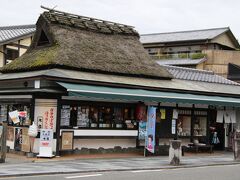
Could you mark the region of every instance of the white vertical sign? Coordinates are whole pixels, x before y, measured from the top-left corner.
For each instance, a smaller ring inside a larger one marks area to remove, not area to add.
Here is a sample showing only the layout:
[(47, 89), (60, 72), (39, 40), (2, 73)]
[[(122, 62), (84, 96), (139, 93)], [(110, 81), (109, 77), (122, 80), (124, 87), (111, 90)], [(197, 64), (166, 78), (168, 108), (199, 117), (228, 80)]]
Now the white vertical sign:
[(40, 140), (39, 149), (39, 153), (38, 157), (53, 157), (53, 130), (51, 129), (41, 129), (40, 132)]
[(53, 129), (54, 132), (56, 132), (56, 124), (57, 106), (57, 100), (55, 99), (36, 99), (35, 102), (35, 110), (34, 121), (37, 125), (39, 130), (40, 129)]

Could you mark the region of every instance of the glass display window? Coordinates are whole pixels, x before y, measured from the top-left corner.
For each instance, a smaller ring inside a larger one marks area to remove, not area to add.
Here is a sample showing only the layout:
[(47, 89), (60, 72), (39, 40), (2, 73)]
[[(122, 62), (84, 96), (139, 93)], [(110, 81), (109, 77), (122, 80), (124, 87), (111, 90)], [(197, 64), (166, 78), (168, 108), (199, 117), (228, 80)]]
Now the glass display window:
[(87, 106), (78, 106), (77, 111), (77, 126), (80, 127), (89, 127), (89, 107)]
[(113, 113), (114, 124), (116, 128), (122, 128), (123, 126), (123, 121), (124, 123), (123, 118), (123, 109), (120, 107), (114, 107), (114, 115)]
[(90, 107), (89, 112), (89, 117), (90, 127), (92, 128), (96, 128), (98, 125), (98, 108), (94, 107)]
[(112, 114), (113, 116), (112, 108), (110, 107), (101, 107), (99, 111), (99, 128), (110, 128), (112, 125), (112, 117), (113, 119)]
[(84, 102), (81, 106), (80, 102), (79, 104), (75, 103), (70, 105), (70, 103), (68, 104), (63, 104), (61, 108), (61, 127), (65, 128), (69, 128), (71, 127), (76, 129), (79, 128), (90, 128), (94, 129), (101, 128), (105, 129), (103, 128), (111, 129), (109, 128), (118, 129), (130, 129), (137, 128), (137, 122), (135, 119), (135, 106), (130, 106), (128, 105), (124, 106), (124, 104), (110, 104), (106, 103), (92, 104)]
[(63, 105), (61, 111), (61, 126), (70, 126), (70, 119), (71, 109), (70, 105)]
[(179, 115), (178, 118), (177, 130), (178, 136), (191, 136), (191, 116), (187, 116)]
[(193, 128), (194, 130), (193, 135), (196, 136), (206, 136), (207, 132), (207, 117), (196, 117), (195, 121), (194, 119), (194, 124)]

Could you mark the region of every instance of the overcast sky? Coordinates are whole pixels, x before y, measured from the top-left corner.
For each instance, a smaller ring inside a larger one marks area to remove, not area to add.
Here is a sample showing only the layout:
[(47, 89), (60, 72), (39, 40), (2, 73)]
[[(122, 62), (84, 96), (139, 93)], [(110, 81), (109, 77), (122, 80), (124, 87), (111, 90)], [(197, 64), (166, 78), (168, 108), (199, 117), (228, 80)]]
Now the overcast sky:
[(142, 34), (149, 33), (176, 31), (211, 28), (222, 27), (230, 27), (233, 32), (238, 39), (240, 38), (240, 0), (1, 0), (0, 9), (0, 26), (27, 24), (35, 24), (38, 17), (43, 10), (39, 7), (42, 5), (53, 8), (53, 7), (57, 6), (55, 9), (69, 12), (81, 15), (104, 19), (135, 26), (137, 31), (138, 31)]

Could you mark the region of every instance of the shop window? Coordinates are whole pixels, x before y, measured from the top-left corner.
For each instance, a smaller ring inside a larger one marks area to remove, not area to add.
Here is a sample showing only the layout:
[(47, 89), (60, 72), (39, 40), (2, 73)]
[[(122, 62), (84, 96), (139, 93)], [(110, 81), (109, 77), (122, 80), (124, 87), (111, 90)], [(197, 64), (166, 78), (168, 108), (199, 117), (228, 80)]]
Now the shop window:
[(190, 136), (191, 134), (191, 116), (189, 116), (179, 115), (178, 118), (177, 130), (178, 136)]
[(92, 128), (96, 128), (98, 125), (98, 108), (94, 107), (90, 107), (89, 112), (89, 117), (90, 127)]
[(77, 112), (77, 126), (80, 127), (89, 127), (89, 107), (87, 106), (79, 106)]
[(61, 126), (70, 126), (70, 118), (71, 110), (70, 105), (64, 105), (63, 107), (62, 105), (61, 114), (61, 123), (60, 121)]
[(123, 121), (124, 123), (123, 116), (123, 109), (118, 107), (116, 107), (115, 106), (114, 111), (113, 117), (114, 116), (113, 118), (114, 122), (114, 126), (117, 128), (122, 128), (123, 126)]
[(109, 128), (113, 125), (111, 125), (112, 119), (112, 108), (110, 107), (101, 107), (99, 113), (99, 128)]
[(207, 117), (196, 117), (196, 119), (194, 121), (194, 127), (193, 125), (194, 130), (193, 135), (196, 136), (206, 136), (207, 130)]
[(61, 127), (65, 127), (67, 128), (71, 127), (78, 128), (105, 128), (110, 129), (108, 128), (125, 129), (132, 129), (137, 128), (137, 122), (135, 119), (135, 108), (131, 107), (111, 106), (102, 106), (94, 105), (96, 106), (89, 105), (85, 105), (81, 106), (77, 105), (62, 105), (61, 112)]

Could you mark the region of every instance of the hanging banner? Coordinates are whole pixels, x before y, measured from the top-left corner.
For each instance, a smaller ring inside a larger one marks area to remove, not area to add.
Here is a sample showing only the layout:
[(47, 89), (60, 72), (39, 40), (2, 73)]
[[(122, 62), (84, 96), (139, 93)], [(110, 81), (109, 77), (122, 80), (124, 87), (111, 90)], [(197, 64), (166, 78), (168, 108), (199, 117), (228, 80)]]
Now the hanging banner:
[(145, 147), (149, 152), (154, 153), (155, 147), (155, 134), (156, 118), (156, 108), (154, 107), (150, 107), (149, 105), (148, 109), (147, 118), (147, 136), (145, 141), (146, 146)]
[(160, 109), (161, 119), (163, 119), (161, 120), (166, 119), (166, 109)]

